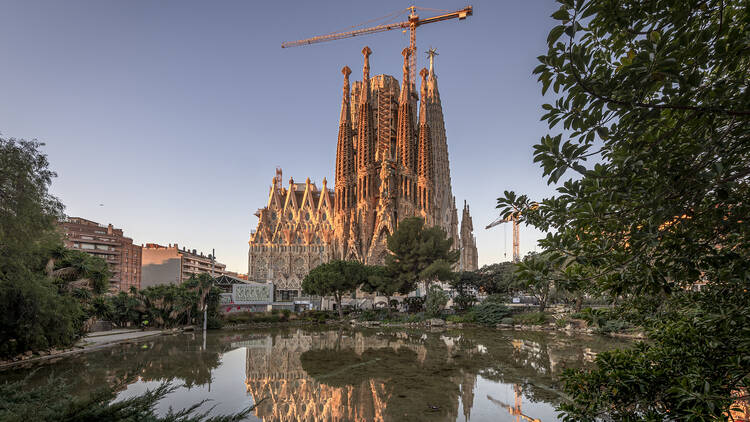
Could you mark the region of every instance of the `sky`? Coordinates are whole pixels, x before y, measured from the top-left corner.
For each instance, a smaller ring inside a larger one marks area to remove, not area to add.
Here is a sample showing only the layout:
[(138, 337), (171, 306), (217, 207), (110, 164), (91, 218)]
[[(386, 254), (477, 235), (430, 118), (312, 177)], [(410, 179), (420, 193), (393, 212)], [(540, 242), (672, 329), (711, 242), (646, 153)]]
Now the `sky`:
[[(208, 253), (215, 247), (217, 259), (234, 271), (247, 272), (248, 233), (258, 225), (254, 212), (266, 205), (270, 182), (278, 165), (284, 171), (284, 182), (327, 179), (333, 184), (343, 65), (352, 68), (352, 80), (361, 79), (363, 46), (371, 47), (371, 75), (389, 74), (401, 79), (402, 49), (408, 45), (408, 33), (393, 31), (283, 50), (280, 43), (341, 30), (406, 8), (413, 3), (398, 1), (223, 1), (1, 0), (0, 4), (0, 133), (4, 137), (36, 139), (46, 144), (43, 149), (57, 175), (50, 190), (66, 205), (66, 213), (121, 228), (137, 243), (174, 243)], [(532, 70), (538, 63), (536, 57), (546, 53), (546, 35), (556, 22), (549, 16), (556, 10), (553, 0), (518, 1), (476, 0), (473, 17), (426, 25), (417, 29), (418, 69), (427, 66), (426, 48), (437, 48), (435, 66), (445, 118), (453, 190), (460, 213), (464, 199), (471, 208), (480, 266), (511, 259), (512, 228), (505, 224), (486, 231), (483, 227), (497, 218), (496, 199), (509, 189), (539, 199), (553, 193), (533, 159), (533, 145), (550, 132), (541, 118), (544, 99)], [(543, 233), (521, 225), (521, 255), (533, 250)], [(455, 10), (467, 5), (459, 0), (438, 0), (413, 4), (424, 8)], [(419, 11), (422, 18), (438, 12)]]

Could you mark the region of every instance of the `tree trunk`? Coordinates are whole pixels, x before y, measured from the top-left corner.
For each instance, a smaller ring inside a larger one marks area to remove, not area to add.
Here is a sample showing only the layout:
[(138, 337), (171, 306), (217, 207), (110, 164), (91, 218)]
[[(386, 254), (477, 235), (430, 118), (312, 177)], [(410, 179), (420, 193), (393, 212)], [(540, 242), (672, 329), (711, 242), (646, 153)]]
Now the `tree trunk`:
[(387, 313), (389, 317), (392, 315), (390, 301), (390, 296), (386, 296), (387, 303), (386, 301), (386, 303)]
[(341, 304), (341, 295), (334, 295), (337, 305), (338, 312), (340, 320), (343, 320), (343, 312)]
[(547, 298), (540, 298), (539, 305), (539, 312), (544, 312), (546, 308), (547, 300)]
[(576, 296), (575, 303), (575, 312), (581, 312), (583, 298), (581, 294), (579, 294)]

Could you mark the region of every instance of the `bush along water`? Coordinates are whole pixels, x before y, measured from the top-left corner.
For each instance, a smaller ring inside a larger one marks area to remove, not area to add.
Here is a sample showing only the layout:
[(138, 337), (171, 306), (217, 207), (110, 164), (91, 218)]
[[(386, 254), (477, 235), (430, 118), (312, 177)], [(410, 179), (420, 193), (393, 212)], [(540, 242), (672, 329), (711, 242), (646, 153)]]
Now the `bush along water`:
[(486, 301), (472, 308), (471, 313), (475, 321), (480, 324), (487, 325), (494, 325), (502, 323), (504, 319), (511, 315), (510, 309), (504, 304), (496, 302), (486, 302)]

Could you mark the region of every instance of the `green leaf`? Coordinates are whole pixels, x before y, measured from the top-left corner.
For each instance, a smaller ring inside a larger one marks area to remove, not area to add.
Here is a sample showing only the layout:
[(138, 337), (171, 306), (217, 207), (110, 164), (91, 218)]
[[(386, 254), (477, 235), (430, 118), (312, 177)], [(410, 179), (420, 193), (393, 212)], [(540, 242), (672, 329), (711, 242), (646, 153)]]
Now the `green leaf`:
[(558, 25), (553, 28), (549, 33), (547, 39), (548, 46), (551, 48), (554, 43), (558, 40), (560, 36), (564, 33), (565, 29), (565, 25)]

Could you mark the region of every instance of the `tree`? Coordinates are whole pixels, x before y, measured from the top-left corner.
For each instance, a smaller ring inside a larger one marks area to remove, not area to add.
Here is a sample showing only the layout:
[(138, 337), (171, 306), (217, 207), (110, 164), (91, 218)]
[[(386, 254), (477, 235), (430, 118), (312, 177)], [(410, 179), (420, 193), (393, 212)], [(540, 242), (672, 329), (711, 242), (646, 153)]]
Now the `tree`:
[(434, 285), (430, 287), (427, 296), (424, 306), (429, 316), (436, 317), (440, 316), (441, 313), (447, 303), (449, 299), (448, 295), (439, 287)]
[(423, 219), (416, 217), (410, 217), (401, 221), (393, 234), (388, 237), (387, 244), (390, 254), (386, 255), (386, 266), (401, 286), (400, 292), (405, 294), (415, 290), (419, 281), (424, 281), (428, 283), (435, 280), (448, 281), (454, 276), (450, 267), (458, 261), (459, 253), (452, 250), (452, 241), (440, 227), (425, 228)]
[(519, 285), (527, 293), (535, 297), (539, 302), (539, 312), (544, 312), (548, 302), (552, 288), (558, 278), (559, 259), (556, 261), (547, 254), (543, 254), (529, 253), (517, 267), (517, 272), (519, 280)]
[(305, 277), (302, 283), (302, 288), (305, 293), (322, 296), (333, 296), (336, 302), (339, 317), (343, 320), (343, 312), (341, 304), (342, 295), (355, 291), (361, 285), (367, 281), (369, 274), (367, 267), (361, 263), (354, 261), (335, 260), (320, 265), (311, 270)]
[(509, 296), (517, 290), (518, 286), (518, 281), (515, 273), (516, 269), (516, 264), (509, 262), (502, 262), (484, 266), (477, 271), (478, 280), (477, 285), (486, 295), (500, 295)]
[(99, 257), (96, 257), (81, 251), (65, 249), (61, 244), (57, 244), (49, 253), (50, 257), (46, 266), (47, 276), (52, 279), (57, 281), (60, 286), (69, 292), (75, 289), (87, 289), (92, 291), (97, 294), (103, 293), (108, 290), (111, 273), (108, 268), (106, 261)]
[[(541, 106), (551, 129), (562, 123), (562, 131), (544, 136), (534, 148), (534, 161), (540, 163), (549, 183), (557, 184), (557, 195), (538, 201), (507, 191), (497, 202), (504, 217), (517, 212), (522, 221), (549, 233), (539, 244), (552, 260), (565, 259), (569, 264), (561, 273), (571, 286), (588, 286), (611, 297), (661, 295), (667, 317), (648, 322), (651, 341), (633, 349), (600, 355), (595, 371), (567, 373), (565, 388), (574, 401), (561, 407), (569, 420), (691, 420), (724, 419), (732, 402), (731, 394), (747, 387), (750, 362), (750, 344), (749, 326), (750, 228), (746, 221), (750, 211), (750, 96), (747, 91), (750, 57), (747, 53), (747, 5), (742, 1), (657, 0), (653, 1), (559, 0), (560, 9), (551, 16), (560, 22), (548, 35), (549, 50), (533, 73), (538, 74), (544, 94), (551, 86), (556, 95), (553, 103)], [(684, 293), (700, 281), (706, 284), (701, 293)]]
[(45, 266), (49, 257), (48, 253), (62, 243), (55, 229), (56, 220), (62, 216), (62, 204), (48, 192), (54, 174), (48, 167), (47, 157), (38, 150), (43, 145), (37, 142), (0, 138), (0, 355), (7, 355), (59, 345), (70, 345), (81, 334), (85, 316), (75, 298), (70, 295), (59, 295), (57, 287), (45, 273)]
[(49, 193), (49, 187), (56, 173), (49, 169), (49, 163), (46, 156), (40, 152), (41, 142), (0, 138), (0, 259), (11, 261), (24, 257), (29, 258), (35, 251), (31, 248), (35, 242), (54, 234), (54, 227), (57, 220), (62, 217), (63, 206), (60, 201)]
[(471, 307), (477, 300), (475, 293), (478, 289), (480, 277), (475, 271), (461, 271), (450, 283), (451, 287), (456, 290), (456, 295), (453, 300), (459, 310), (464, 311)]
[(386, 302), (389, 315), (391, 310), (391, 297), (401, 290), (401, 282), (391, 273), (390, 273), (388, 268), (383, 266), (367, 266), (368, 276), (360, 288), (365, 292), (370, 293), (376, 293), (386, 297)]

